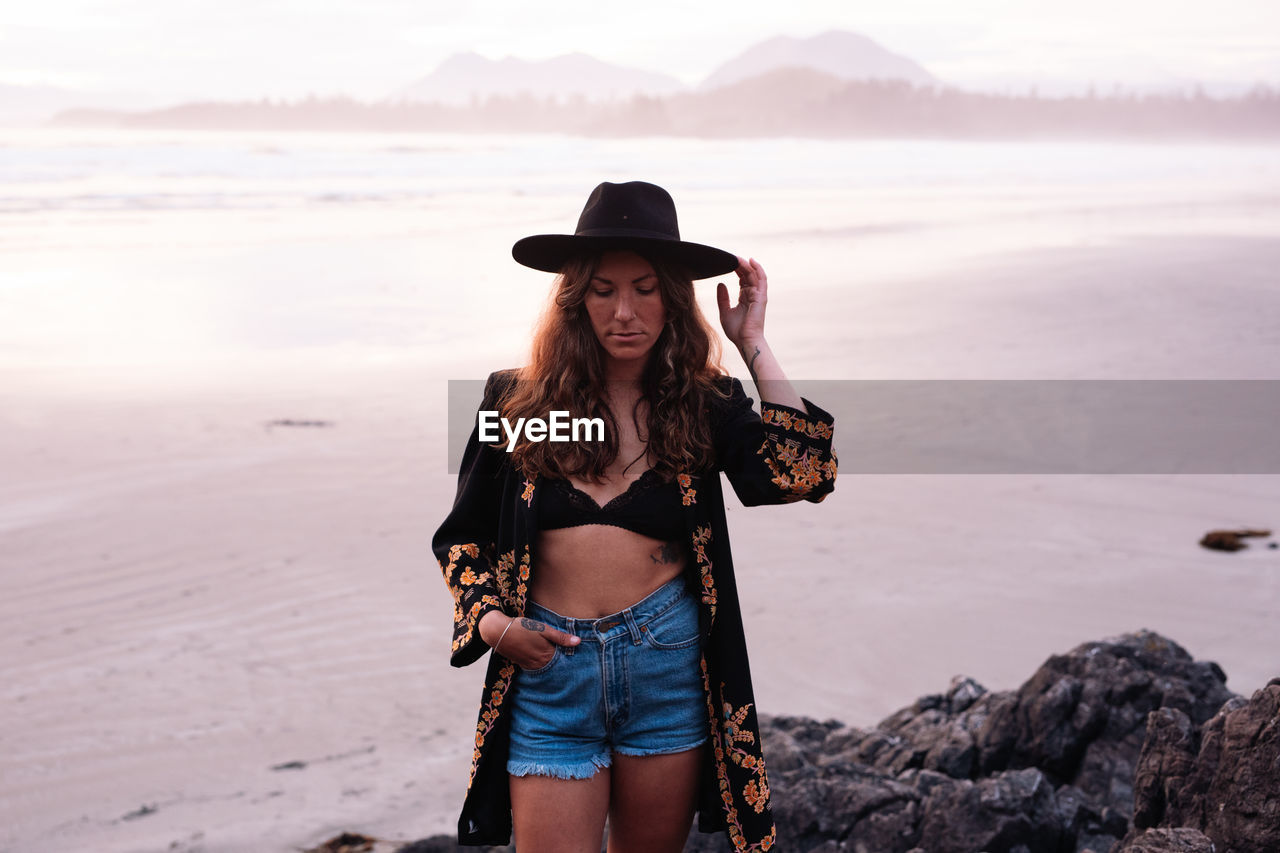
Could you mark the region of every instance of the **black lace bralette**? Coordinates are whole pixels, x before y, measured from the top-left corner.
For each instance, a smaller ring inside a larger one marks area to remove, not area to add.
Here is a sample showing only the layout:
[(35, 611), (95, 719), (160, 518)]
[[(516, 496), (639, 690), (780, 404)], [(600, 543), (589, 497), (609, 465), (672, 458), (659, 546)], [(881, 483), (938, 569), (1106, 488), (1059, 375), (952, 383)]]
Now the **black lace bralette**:
[(552, 530), (592, 524), (600, 524), (620, 527), (660, 541), (680, 541), (685, 535), (682, 499), (676, 482), (664, 482), (649, 468), (623, 492), (601, 506), (591, 497), (564, 479), (550, 479), (538, 502), (538, 526), (540, 530)]

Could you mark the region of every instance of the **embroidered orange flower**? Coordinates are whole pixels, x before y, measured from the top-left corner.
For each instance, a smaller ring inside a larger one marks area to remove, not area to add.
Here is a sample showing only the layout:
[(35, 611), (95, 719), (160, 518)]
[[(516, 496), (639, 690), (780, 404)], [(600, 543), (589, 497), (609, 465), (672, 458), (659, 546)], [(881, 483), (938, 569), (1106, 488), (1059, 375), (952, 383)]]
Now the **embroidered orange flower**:
[(468, 785), (469, 790), (474, 781), (477, 770), (483, 744), (486, 736), (498, 719), (499, 713), (498, 708), (501, 704), (510, 685), (515, 672), (515, 665), (509, 662), (499, 670), (497, 679), (487, 701), (484, 705), (478, 720), (475, 740), (476, 748), (473, 753), (473, 758)]
[(527, 506), (531, 506), (531, 503), (534, 492), (534, 483), (530, 480), (527, 479), (524, 484), (525, 488), (520, 498), (526, 502)]
[(684, 473), (677, 474), (677, 483), (681, 492), (683, 505), (688, 506), (693, 505), (696, 501), (696, 490), (691, 488), (693, 480), (690, 474)]
[(819, 485), (822, 479), (820, 474), (817, 470), (810, 468), (810, 469), (798, 472), (793, 482), (795, 489), (807, 491)]
[(788, 442), (777, 449), (775, 453), (777, 460), (785, 464), (790, 465), (795, 463), (799, 457), (799, 450), (798, 445)]
[(833, 433), (831, 424), (824, 421), (813, 421), (798, 415), (772, 408), (766, 404), (762, 406), (761, 421), (767, 425), (776, 425), (795, 433), (816, 439), (830, 439)]
[(450, 568), (464, 554), (474, 559), (478, 559), (480, 555), (479, 547), (473, 543), (466, 543), (451, 546), (449, 553)]

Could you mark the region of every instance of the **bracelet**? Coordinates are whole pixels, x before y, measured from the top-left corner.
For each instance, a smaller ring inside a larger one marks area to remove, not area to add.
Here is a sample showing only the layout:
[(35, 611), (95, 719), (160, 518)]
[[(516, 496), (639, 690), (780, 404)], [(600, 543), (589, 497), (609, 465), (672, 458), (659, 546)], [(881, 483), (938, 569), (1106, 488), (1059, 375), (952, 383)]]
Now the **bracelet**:
[(508, 624), (500, 636), (498, 641), (497, 641), (492, 648), (492, 652), (496, 653), (500, 644), (509, 630), (516, 620), (514, 617), (509, 620)]

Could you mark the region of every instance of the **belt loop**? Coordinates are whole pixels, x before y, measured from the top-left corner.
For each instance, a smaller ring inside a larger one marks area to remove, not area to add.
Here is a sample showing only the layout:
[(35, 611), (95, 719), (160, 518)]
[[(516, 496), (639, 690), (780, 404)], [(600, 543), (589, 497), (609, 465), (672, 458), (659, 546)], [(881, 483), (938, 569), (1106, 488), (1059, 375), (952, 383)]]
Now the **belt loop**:
[(624, 618), (629, 630), (634, 645), (639, 645), (642, 641), (642, 635), (632, 609), (628, 608), (623, 613)]
[[(567, 617), (567, 622), (566, 633), (572, 636), (576, 635), (576, 619), (572, 617)], [(573, 656), (575, 645), (569, 645), (562, 647), (563, 653), (567, 656)]]

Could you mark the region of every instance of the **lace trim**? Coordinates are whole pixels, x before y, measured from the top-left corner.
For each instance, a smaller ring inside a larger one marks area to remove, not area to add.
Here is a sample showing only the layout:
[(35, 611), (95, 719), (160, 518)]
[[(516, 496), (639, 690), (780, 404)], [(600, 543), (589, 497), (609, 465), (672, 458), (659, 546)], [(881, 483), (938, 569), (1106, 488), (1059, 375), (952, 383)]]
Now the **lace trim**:
[(626, 490), (609, 500), (605, 505), (601, 506), (589, 495), (579, 489), (566, 479), (558, 479), (550, 481), (556, 488), (567, 495), (570, 503), (574, 508), (597, 516), (611, 514), (625, 508), (646, 491), (664, 484), (651, 467), (629, 484)]

